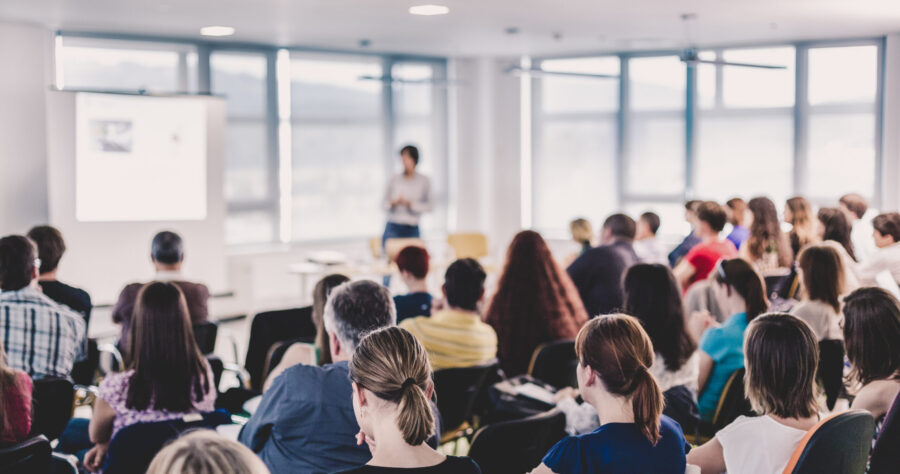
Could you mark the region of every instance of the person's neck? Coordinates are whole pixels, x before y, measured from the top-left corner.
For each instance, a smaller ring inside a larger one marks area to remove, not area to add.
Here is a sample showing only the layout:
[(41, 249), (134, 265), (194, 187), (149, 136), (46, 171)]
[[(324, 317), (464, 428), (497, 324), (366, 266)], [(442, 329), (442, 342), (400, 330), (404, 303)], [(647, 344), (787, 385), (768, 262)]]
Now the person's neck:
[(404, 280), (405, 285), (406, 285), (409, 293), (423, 293), (427, 292), (427, 285), (424, 279), (419, 280), (414, 278), (409, 278)]
[(719, 237), (719, 233), (709, 232), (705, 232), (698, 235), (703, 243), (710, 243), (718, 241)]
[(820, 416), (817, 414), (811, 417), (805, 418), (784, 418), (770, 413), (765, 416), (767, 416), (780, 424), (793, 428), (805, 431), (807, 431), (816, 425), (820, 420)]
[(38, 276), (38, 281), (56, 281), (57, 279), (57, 269), (55, 269), (48, 272), (42, 274)]
[(410, 171), (406, 170), (404, 170), (403, 175), (406, 179), (411, 179), (415, 174), (415, 170)]
[(642, 236), (636, 238), (635, 240), (640, 241), (649, 241), (655, 239), (656, 236), (652, 234), (648, 235)]
[(155, 271), (158, 273), (180, 273), (181, 265), (179, 264), (169, 264), (155, 263)]
[(372, 466), (406, 468), (427, 467), (439, 464), (444, 457), (424, 443), (417, 446), (411, 446), (406, 442), (395, 421), (396, 415), (392, 415), (373, 423), (373, 436), (376, 441), (376, 447), (368, 464)]
[(586, 393), (585, 400), (596, 409), (601, 426), (610, 423), (634, 423), (634, 418), (633, 405), (631, 400), (625, 397), (615, 396), (611, 394), (603, 392), (596, 388), (592, 393)]
[(473, 310), (456, 307), (448, 304), (446, 308), (450, 311), (470, 314), (475, 316), (479, 316), (478, 312)]

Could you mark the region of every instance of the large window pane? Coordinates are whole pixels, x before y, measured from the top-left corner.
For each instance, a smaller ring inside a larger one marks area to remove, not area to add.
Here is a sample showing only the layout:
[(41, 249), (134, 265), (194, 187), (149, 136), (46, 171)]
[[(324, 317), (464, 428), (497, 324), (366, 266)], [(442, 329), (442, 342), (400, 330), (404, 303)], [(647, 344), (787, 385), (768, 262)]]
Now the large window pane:
[(856, 114), (814, 114), (809, 117), (809, 143), (806, 178), (809, 195), (818, 198), (831, 198), (836, 199), (843, 194), (854, 192), (872, 198), (874, 189), (876, 172), (875, 159), (875, 116), (866, 112)]
[(783, 116), (744, 116), (703, 118), (698, 125), (698, 154), (696, 164), (696, 194), (699, 198), (723, 201), (734, 196), (748, 198), (764, 194), (779, 203), (791, 194), (793, 170), (793, 134), (792, 117), (787, 114)]
[(629, 60), (630, 98), (630, 104), (633, 110), (683, 110), (685, 102), (685, 89), (686, 75), (684, 63), (676, 56), (637, 58)]
[(727, 50), (723, 52), (723, 61), (742, 63), (785, 66), (787, 69), (768, 69), (734, 66), (723, 66), (723, 100), (726, 107), (756, 108), (765, 107), (791, 107), (794, 103), (795, 75), (795, 50), (792, 46), (760, 49), (741, 49)]
[[(717, 66), (712, 64), (704, 63), (700, 63), (695, 66), (697, 81), (697, 103), (699, 108), (706, 109), (712, 108), (716, 106), (717, 87)], [(718, 57), (714, 51), (702, 51), (698, 53), (699, 58), (703, 60), (714, 60)]]
[(276, 218), (270, 211), (246, 211), (244, 212), (231, 212), (226, 216), (225, 227), (226, 242), (230, 245), (250, 244), (264, 242), (271, 242), (276, 240), (275, 226)]
[(224, 95), (227, 101), (227, 112), (230, 117), (247, 117), (264, 118), (266, 114), (267, 98), (266, 80), (267, 68), (267, 57), (259, 54), (216, 53), (210, 57), (211, 77), (211, 85), (214, 93)]
[(329, 118), (347, 119), (352, 118), (365, 118), (376, 119), (380, 117), (382, 112), (382, 66), (378, 60), (362, 59), (352, 62), (343, 60), (301, 56), (291, 58), (291, 104), (292, 117)]
[[(612, 111), (618, 110), (618, 95), (619, 83), (617, 79), (555, 76), (544, 76), (540, 79), (541, 95), (541, 110), (546, 114), (559, 113), (595, 112)], [(603, 57), (599, 58), (588, 58), (545, 60), (540, 63), (540, 68), (547, 71), (598, 74), (619, 74), (619, 59), (615, 57)]]
[(434, 78), (433, 68), (428, 64), (397, 64), (392, 67), (393, 87), (395, 114), (406, 116), (426, 116), (432, 113), (433, 107), (433, 85), (430, 81)]
[(809, 105), (853, 103), (870, 103), (875, 101), (878, 73), (877, 47), (873, 45), (862, 46), (825, 48), (814, 48), (809, 50)]
[(196, 84), (188, 81), (189, 77), (196, 77), (196, 54), (193, 47), (185, 45), (160, 45), (156, 43), (141, 43), (122, 41), (105, 41), (73, 39), (63, 38), (62, 47), (55, 50), (58, 60), (58, 66), (62, 68), (63, 87), (67, 89), (79, 89), (166, 92), (188, 92), (196, 90)]
[(226, 127), (225, 142), (225, 197), (230, 202), (238, 202), (257, 201), (266, 199), (274, 190), (269, 188), (268, 181), (269, 167), (267, 135), (267, 129), (265, 121), (229, 121)]
[(615, 120), (581, 121), (559, 121), (545, 122), (541, 130), (540, 149), (533, 168), (534, 214), (534, 225), (541, 230), (561, 233), (567, 229), (569, 221), (576, 217), (584, 217), (595, 222), (616, 209), (616, 171), (615, 164), (616, 124)]
[(629, 193), (660, 194), (679, 194), (683, 192), (685, 179), (684, 155), (685, 147), (684, 141), (685, 133), (683, 117), (646, 117), (638, 115), (632, 118), (629, 128), (629, 158), (626, 163), (628, 189)]
[(691, 230), (690, 224), (685, 221), (685, 209), (683, 203), (677, 202), (632, 202), (624, 206), (624, 212), (636, 220), (645, 212), (655, 212), (660, 218), (660, 227), (656, 235), (662, 237), (673, 237), (668, 240), (674, 240), (688, 234)]

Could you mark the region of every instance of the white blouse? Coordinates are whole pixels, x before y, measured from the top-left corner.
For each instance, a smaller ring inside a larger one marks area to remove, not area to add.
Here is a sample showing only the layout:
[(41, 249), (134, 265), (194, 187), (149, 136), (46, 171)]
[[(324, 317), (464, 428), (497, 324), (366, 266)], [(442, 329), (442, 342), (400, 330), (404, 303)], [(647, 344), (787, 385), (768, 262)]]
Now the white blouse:
[(797, 446), (807, 432), (781, 424), (768, 416), (760, 416), (752, 417), (740, 416), (733, 422), (718, 432), (716, 436), (723, 449), (723, 455), (728, 474), (779, 473), (783, 471)]

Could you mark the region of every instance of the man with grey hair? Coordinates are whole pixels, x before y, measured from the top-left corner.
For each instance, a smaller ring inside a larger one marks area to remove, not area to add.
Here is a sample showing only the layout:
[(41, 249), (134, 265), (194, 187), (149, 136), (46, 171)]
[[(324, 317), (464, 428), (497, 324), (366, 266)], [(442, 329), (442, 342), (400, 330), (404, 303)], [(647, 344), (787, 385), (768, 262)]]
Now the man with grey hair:
[(357, 281), (345, 283), (333, 289), (326, 304), (324, 315), (325, 330), (329, 339), (333, 363), (322, 367), (300, 364), (290, 367), (276, 377), (270, 388), (265, 392), (258, 408), (239, 435), (239, 441), (258, 454), (272, 472), (332, 473), (344, 471), (367, 463), (372, 457), (367, 445), (358, 446), (354, 438), (359, 431), (352, 404), (352, 387), (349, 378), (348, 363), (361, 337), (373, 330), (395, 324), (396, 312), (392, 297), (387, 288), (370, 281)]

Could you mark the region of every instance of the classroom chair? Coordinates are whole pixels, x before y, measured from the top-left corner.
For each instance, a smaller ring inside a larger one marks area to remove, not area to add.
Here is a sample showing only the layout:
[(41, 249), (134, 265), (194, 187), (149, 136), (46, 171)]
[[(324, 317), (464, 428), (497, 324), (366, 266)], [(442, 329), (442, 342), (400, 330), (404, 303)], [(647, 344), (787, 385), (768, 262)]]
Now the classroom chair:
[(863, 410), (852, 410), (825, 418), (808, 432), (795, 449), (791, 458), (782, 474), (808, 474), (829, 472), (840, 473), (861, 473), (865, 471), (874, 431), (874, 421), (870, 413)]
[(543, 457), (555, 444), (566, 436), (565, 427), (565, 414), (554, 409), (549, 411), (526, 418), (489, 424), (479, 429), (474, 435), (468, 455), (478, 463), (482, 472), (495, 474), (517, 474), (529, 472), (540, 464)]

